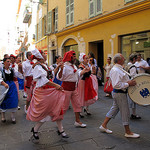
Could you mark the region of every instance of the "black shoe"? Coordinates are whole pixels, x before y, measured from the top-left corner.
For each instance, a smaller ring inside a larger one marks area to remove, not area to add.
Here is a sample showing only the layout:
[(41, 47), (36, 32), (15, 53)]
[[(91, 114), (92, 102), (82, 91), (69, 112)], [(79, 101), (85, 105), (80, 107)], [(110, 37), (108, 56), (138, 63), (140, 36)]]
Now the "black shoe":
[(31, 130), (31, 131), (33, 134), (33, 136), (35, 140), (39, 140), (39, 136), (36, 134), (39, 133), (34, 131), (34, 126)]
[(84, 118), (84, 115), (81, 113), (79, 114), (81, 118)]
[(92, 114), (88, 112), (87, 109), (84, 109), (84, 111), (87, 115), (91, 115)]
[(141, 117), (137, 115), (133, 115), (133, 113), (130, 118), (131, 119), (141, 119)]
[(12, 124), (16, 124), (16, 120), (13, 121), (12, 119)]
[(57, 131), (58, 135), (61, 135), (63, 139), (64, 138), (69, 138), (69, 137), (65, 132), (65, 131), (60, 132), (59, 130)]
[(27, 96), (23, 95), (23, 98), (27, 98)]
[(1, 121), (2, 123), (6, 123), (6, 119), (2, 119)]

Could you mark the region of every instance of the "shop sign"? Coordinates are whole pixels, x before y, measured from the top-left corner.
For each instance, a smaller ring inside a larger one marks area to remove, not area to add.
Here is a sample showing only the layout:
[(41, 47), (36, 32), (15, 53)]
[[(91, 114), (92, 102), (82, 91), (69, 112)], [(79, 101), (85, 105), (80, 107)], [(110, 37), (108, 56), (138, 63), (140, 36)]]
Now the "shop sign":
[(150, 42), (144, 42), (144, 48), (146, 48), (150, 47)]

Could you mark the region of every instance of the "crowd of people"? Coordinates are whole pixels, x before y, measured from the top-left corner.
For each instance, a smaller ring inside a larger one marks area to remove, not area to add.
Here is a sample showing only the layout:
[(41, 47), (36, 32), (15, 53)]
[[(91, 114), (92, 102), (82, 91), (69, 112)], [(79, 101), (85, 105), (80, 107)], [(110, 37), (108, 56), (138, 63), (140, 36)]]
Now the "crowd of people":
[[(40, 128), (45, 122), (50, 121), (56, 122), (58, 128), (57, 133), (63, 137), (61, 138), (69, 138), (63, 127), (62, 121), (71, 103), (75, 116), (74, 126), (84, 128), (88, 126), (79, 119), (84, 117), (84, 114), (91, 115), (89, 108), (90, 105), (95, 103), (98, 99), (98, 83), (102, 76), (101, 69), (98, 67), (97, 62), (92, 52), (87, 55), (84, 53), (80, 53), (79, 58), (80, 65), (76, 66), (76, 53), (73, 51), (69, 51), (64, 54), (64, 57), (56, 56), (54, 64), (50, 66), (46, 63), (47, 57), (44, 51), (36, 49), (26, 52), (26, 60), (22, 62), (19, 56), (5, 54), (3, 61), (0, 62), (0, 84), (9, 89), (3, 101), (0, 106), (1, 114), (1, 122), (6, 123), (5, 112), (11, 112), (12, 123), (16, 125), (16, 118), (15, 113), (19, 108), (19, 98), (20, 100), (19, 90), (22, 90), (24, 99), (26, 97), (26, 105), (23, 107), (26, 114), (26, 119), (35, 122), (35, 126), (31, 130), (33, 140), (38, 141), (39, 137), (38, 132)], [(132, 132), (129, 127), (129, 115), (131, 119), (141, 119), (141, 117), (136, 114), (136, 105), (127, 95), (127, 88), (130, 86), (135, 86), (136, 82), (129, 77), (123, 70), (126, 69), (126, 72), (130, 73), (133, 78), (136, 74), (148, 72), (150, 68), (147, 62), (141, 58), (141, 54), (131, 54), (129, 58), (130, 61), (125, 68), (124, 64), (125, 60), (122, 54), (118, 53), (113, 57), (114, 65), (113, 65), (111, 56), (107, 58), (107, 64), (103, 68), (106, 72), (106, 84), (109, 80), (114, 91), (105, 94), (113, 97), (113, 104), (104, 121), (100, 127), (100, 131), (110, 134), (112, 131), (106, 127), (110, 120), (116, 116), (119, 111), (121, 112), (122, 123), (125, 129), (125, 137), (136, 138), (140, 137), (140, 135)], [(132, 114), (130, 115), (129, 106), (132, 110)]]

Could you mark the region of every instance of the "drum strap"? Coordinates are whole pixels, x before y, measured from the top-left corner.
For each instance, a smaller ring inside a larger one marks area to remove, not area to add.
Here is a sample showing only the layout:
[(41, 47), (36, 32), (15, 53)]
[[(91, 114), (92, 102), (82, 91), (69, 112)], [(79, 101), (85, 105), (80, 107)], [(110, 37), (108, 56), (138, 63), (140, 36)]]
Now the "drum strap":
[(131, 77), (131, 75), (125, 70), (116, 64), (115, 66), (124, 72), (129, 76)]

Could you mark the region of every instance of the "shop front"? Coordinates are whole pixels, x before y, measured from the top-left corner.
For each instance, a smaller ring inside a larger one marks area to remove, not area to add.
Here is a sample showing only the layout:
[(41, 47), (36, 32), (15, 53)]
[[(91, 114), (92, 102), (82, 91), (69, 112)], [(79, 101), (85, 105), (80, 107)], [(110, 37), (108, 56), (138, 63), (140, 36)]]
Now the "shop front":
[(144, 60), (146, 60), (150, 59), (150, 31), (143, 31), (145, 32), (135, 33), (128, 35), (121, 36), (121, 51), (123, 55), (126, 59), (127, 62), (129, 59), (129, 55), (132, 53), (140, 53), (142, 56)]

